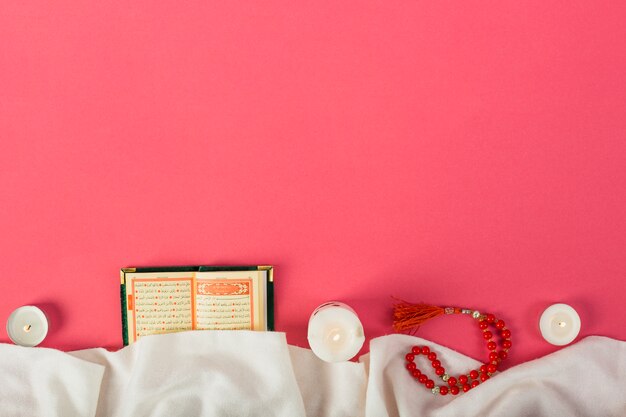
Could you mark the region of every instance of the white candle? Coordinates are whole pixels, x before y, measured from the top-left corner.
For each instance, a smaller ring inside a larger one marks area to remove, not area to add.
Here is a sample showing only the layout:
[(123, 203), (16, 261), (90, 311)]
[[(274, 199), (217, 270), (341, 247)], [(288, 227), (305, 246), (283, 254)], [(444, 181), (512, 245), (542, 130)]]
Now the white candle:
[(15, 344), (27, 347), (31, 347), (36, 346), (44, 340), (48, 331), (48, 322), (46, 317), (42, 310), (34, 306), (23, 306), (12, 312), (7, 322), (7, 332), (9, 337)]
[(343, 303), (339, 302), (330, 302), (321, 305), (313, 312), (310, 318), (308, 326), (308, 338), (309, 344), (313, 352), (321, 359), (328, 362), (337, 362), (349, 360), (357, 354), (363, 345), (365, 339), (362, 325), (356, 313), (350, 307)]
[(570, 343), (578, 336), (581, 326), (581, 321), (579, 316), (575, 309), (566, 304), (559, 303), (552, 305), (545, 310), (541, 316), (539, 325), (542, 335), (546, 341), (554, 345), (562, 346)]

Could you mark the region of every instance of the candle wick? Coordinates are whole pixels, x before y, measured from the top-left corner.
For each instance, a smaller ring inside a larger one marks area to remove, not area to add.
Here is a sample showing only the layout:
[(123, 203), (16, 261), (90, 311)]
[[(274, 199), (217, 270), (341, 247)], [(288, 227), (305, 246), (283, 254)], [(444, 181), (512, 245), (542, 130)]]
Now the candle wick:
[(561, 327), (565, 327), (566, 325), (566, 323), (562, 321), (558, 322), (558, 325)]
[(24, 331), (26, 332), (30, 332), (32, 326), (29, 324), (24, 326)]

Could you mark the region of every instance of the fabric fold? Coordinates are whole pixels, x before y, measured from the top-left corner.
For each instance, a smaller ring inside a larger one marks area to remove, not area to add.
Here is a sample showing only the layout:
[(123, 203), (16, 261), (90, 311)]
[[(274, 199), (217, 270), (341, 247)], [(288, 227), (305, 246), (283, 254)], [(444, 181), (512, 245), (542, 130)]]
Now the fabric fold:
[(446, 396), (434, 395), (411, 377), (405, 368), (404, 355), (415, 345), (425, 344), (438, 354), (439, 358), (454, 375), (466, 372), (480, 365), (477, 361), (452, 350), (420, 338), (404, 335), (393, 335), (375, 339), (370, 343), (370, 377), (368, 382), (366, 415), (371, 417), (416, 416), (450, 417), (455, 416), (493, 416), (522, 417), (553, 416), (618, 417), (626, 416), (626, 398), (623, 391), (626, 386), (626, 342), (619, 341), (604, 337), (590, 337), (547, 356), (510, 368), (497, 374), (469, 392), (456, 396)]
[(95, 415), (104, 371), (104, 366), (81, 360), (55, 349), (24, 347), (0, 343), (0, 415), (16, 417), (91, 417)]
[[(99, 348), (66, 353), (51, 349), (29, 348), (0, 344), (0, 416), (87, 417), (184, 416), (375, 417), (418, 416), (448, 417), (455, 416), (527, 417), (553, 416), (626, 417), (626, 397), (622, 394), (626, 383), (626, 342), (603, 337), (590, 337), (547, 356), (499, 372), (477, 387), (461, 395), (434, 395), (411, 377), (405, 368), (404, 355), (415, 345), (428, 345), (455, 376), (480, 366), (479, 362), (460, 353), (421, 338), (395, 334), (372, 339), (369, 352), (356, 362), (328, 363), (321, 361), (308, 349), (287, 345), (285, 334), (273, 332), (223, 331), (195, 331), (146, 337), (114, 353)], [(426, 373), (430, 364), (425, 362), (421, 366)]]
[(293, 346), (289, 346), (292, 363), (304, 403), (307, 416), (314, 417), (361, 417), (365, 415), (365, 398), (367, 383), (367, 375), (364, 363), (349, 362), (327, 363), (318, 358), (311, 350)]
[(108, 352), (102, 349), (94, 349), (72, 352), (73, 356), (106, 366), (108, 371), (104, 377), (102, 393), (97, 415), (101, 417), (182, 416), (277, 416), (293, 417), (305, 416), (304, 406), (293, 370), (284, 333), (243, 331), (195, 331), (144, 337), (132, 345), (117, 352)]

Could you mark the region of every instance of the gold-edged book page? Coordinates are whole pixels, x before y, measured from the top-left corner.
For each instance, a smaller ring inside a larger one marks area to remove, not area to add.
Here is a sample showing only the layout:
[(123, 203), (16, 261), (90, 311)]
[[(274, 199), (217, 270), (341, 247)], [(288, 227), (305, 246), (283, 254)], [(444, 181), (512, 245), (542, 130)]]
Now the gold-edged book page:
[(194, 293), (196, 314), (195, 321), (195, 328), (201, 330), (267, 330), (267, 270), (254, 270), (252, 271), (204, 271), (195, 273), (195, 289)]
[(169, 333), (194, 329), (194, 279), (194, 272), (127, 272), (125, 276), (127, 301), (126, 312), (128, 327), (128, 340), (131, 344), (144, 336), (165, 333)]

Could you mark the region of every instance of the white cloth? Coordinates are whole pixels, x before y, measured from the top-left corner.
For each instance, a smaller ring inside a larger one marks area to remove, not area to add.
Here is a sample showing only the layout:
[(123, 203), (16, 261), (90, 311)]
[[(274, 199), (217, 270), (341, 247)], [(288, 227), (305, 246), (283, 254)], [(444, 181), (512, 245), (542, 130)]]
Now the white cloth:
[(553, 416), (626, 417), (626, 342), (619, 341), (604, 337), (590, 337), (547, 356), (511, 368), (495, 375), (478, 387), (458, 396), (435, 396), (414, 380), (405, 369), (402, 358), (415, 345), (428, 345), (435, 351), (447, 370), (456, 375), (477, 368), (478, 362), (459, 353), (419, 338), (403, 335), (392, 335), (372, 340), (370, 346), (370, 364), (366, 415), (379, 417), (396, 416), (430, 416), (437, 417), (460, 416), (492, 416), (521, 417)]
[(62, 417), (94, 416), (105, 367), (77, 359), (58, 350), (39, 348), (29, 348), (0, 343), (0, 416), (23, 417)]
[(117, 352), (95, 349), (64, 353), (50, 349), (24, 348), (0, 343), (0, 416), (76, 416), (93, 417), (160, 416), (311, 416), (315, 417), (458, 416), (626, 416), (626, 343), (603, 337), (591, 337), (543, 358), (514, 367), (498, 374), (468, 393), (456, 396), (435, 396), (411, 378), (404, 368), (404, 354), (415, 344), (429, 344), (450, 371), (456, 374), (476, 367), (478, 362), (459, 353), (418, 338), (404, 335), (391, 335), (372, 340), (369, 354), (354, 362), (331, 364), (320, 361), (310, 350), (287, 345), (284, 334), (265, 332), (203, 332), (197, 331), (147, 337)]
[(117, 352), (108, 352), (103, 349), (92, 349), (70, 353), (76, 357), (106, 366), (97, 417), (110, 417), (235, 416), (279, 416), (290, 417), (305, 416), (304, 405), (293, 370), (284, 333), (241, 331), (194, 331), (145, 337), (132, 345)]
[(305, 407), (306, 415), (313, 417), (340, 417), (363, 416), (365, 412), (365, 400), (367, 381), (366, 367), (360, 363), (351, 362), (329, 363), (321, 361), (311, 350), (297, 347), (290, 346), (291, 359)]

